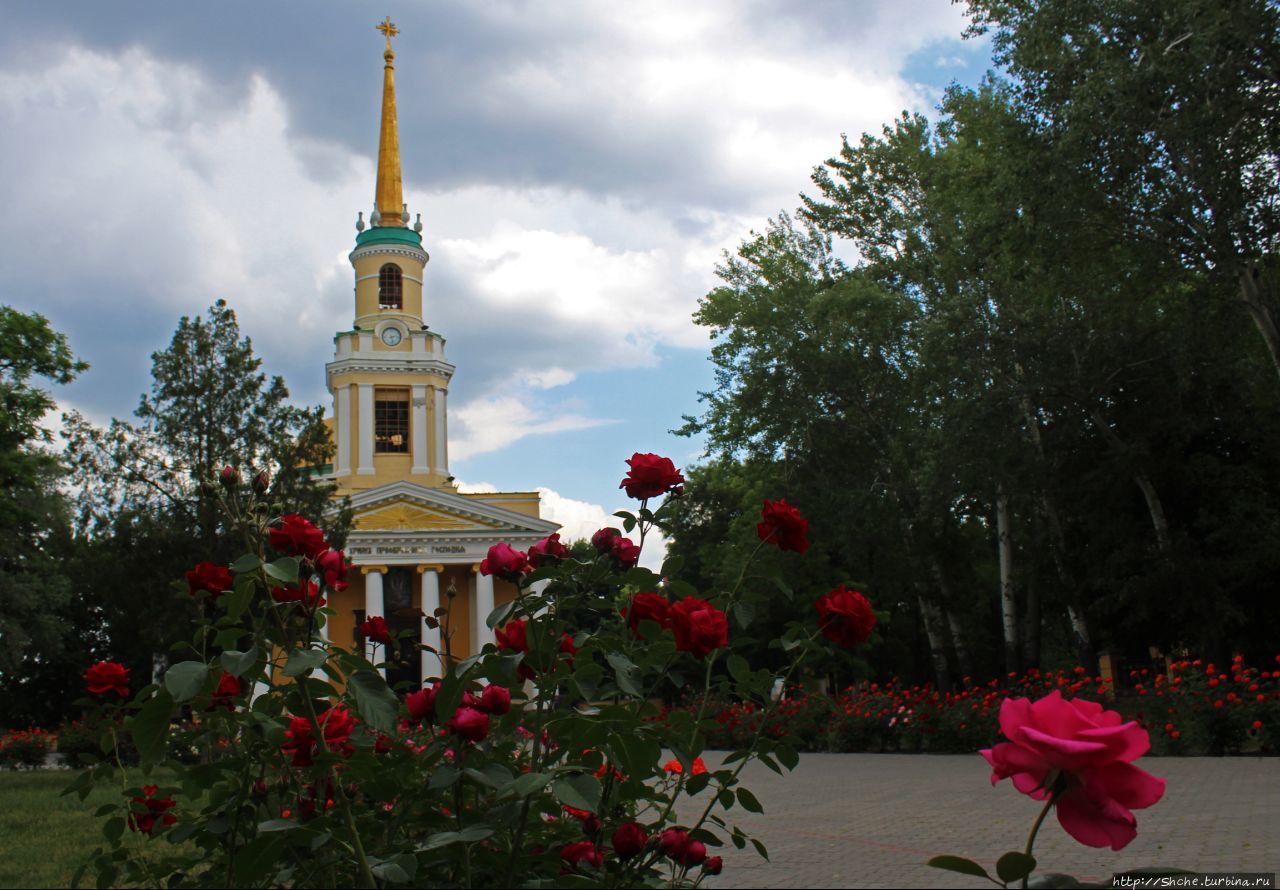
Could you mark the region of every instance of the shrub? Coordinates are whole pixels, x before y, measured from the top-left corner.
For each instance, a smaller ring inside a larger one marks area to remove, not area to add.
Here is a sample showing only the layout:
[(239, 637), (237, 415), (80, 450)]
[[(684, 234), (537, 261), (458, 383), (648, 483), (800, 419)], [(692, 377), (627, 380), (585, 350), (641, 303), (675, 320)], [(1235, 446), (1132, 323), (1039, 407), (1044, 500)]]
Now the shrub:
[(30, 728), (25, 730), (11, 730), (0, 736), (0, 767), (8, 769), (35, 768), (43, 765), (53, 746), (55, 740), (53, 736), (38, 728)]

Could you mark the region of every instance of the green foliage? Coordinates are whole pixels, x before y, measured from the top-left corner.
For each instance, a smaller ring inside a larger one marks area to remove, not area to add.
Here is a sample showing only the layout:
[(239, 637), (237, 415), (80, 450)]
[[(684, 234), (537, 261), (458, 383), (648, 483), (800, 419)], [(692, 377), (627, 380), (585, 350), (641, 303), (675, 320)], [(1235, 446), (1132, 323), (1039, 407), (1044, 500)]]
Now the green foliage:
[[(167, 348), (153, 353), (151, 393), (142, 396), (133, 421), (115, 419), (103, 430), (74, 413), (64, 419), (77, 497), (79, 540), (69, 569), (83, 595), (102, 609), (101, 621), (111, 651), (137, 675), (151, 675), (153, 659), (164, 660), (186, 626), (197, 619), (197, 605), (171, 596), (171, 582), (204, 558), (226, 563), (235, 550), (219, 507), (215, 481), (223, 466), (232, 466), (245, 487), (260, 469), (269, 477), (268, 503), (290, 503), (314, 516), (330, 510), (333, 486), (314, 481), (309, 469), (327, 463), (332, 450), (321, 407), (303, 408), (290, 404), (283, 379), (265, 375), (248, 337), (241, 336), (234, 312), (220, 300), (201, 318), (182, 317)], [(340, 546), (350, 519), (349, 508), (339, 504), (333, 523), (333, 539)]]

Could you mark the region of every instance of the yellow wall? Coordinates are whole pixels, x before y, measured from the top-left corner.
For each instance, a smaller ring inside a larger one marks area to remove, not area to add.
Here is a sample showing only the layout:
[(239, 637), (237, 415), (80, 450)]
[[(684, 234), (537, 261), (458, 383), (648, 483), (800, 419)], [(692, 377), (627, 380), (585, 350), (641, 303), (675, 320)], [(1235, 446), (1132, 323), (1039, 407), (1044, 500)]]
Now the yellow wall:
[[(356, 281), (355, 294), (356, 319), (369, 317), (394, 316), (398, 315), (413, 319), (419, 324), (424, 317), (422, 283), (424, 265), (410, 257), (397, 254), (372, 253), (359, 258), (353, 263)], [(402, 308), (398, 310), (379, 310), (379, 271), (386, 263), (392, 263), (400, 267), (402, 274)]]

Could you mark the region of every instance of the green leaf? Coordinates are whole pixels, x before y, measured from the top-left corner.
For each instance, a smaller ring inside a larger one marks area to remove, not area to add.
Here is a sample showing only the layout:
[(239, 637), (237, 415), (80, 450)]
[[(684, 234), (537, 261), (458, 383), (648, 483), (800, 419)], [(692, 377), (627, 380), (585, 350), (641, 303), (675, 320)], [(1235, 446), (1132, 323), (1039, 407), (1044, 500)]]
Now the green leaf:
[(948, 855), (932, 857), (927, 863), (928, 866), (972, 876), (984, 878), (988, 880), (994, 880), (980, 864), (966, 858)]
[(424, 845), (419, 847), (418, 851), (427, 851), (455, 843), (471, 843), (486, 839), (493, 835), (493, 829), (489, 827), (480, 825), (473, 825), (456, 832), (439, 832), (429, 837)]
[(492, 629), (505, 622), (519, 604), (518, 600), (514, 600), (500, 605), (491, 612), (486, 620), (487, 626)]
[(129, 721), (129, 728), (143, 766), (150, 766), (162, 760), (165, 754), (170, 721), (172, 717), (174, 700), (170, 693), (165, 689), (159, 689), (143, 706), (141, 710)]
[(637, 686), (634, 678), (635, 664), (623, 653), (615, 652), (608, 654), (607, 659), (609, 663), (615, 670), (615, 677), (620, 690), (628, 695), (639, 696), (643, 694)]
[(301, 827), (297, 821), (290, 819), (269, 819), (258, 824), (257, 829), (259, 833), (286, 831)]
[(317, 649), (298, 649), (290, 652), (287, 662), (282, 672), (284, 676), (293, 677), (312, 672), (326, 661), (328, 654), (325, 650)]
[(647, 568), (637, 566), (627, 570), (623, 576), (623, 584), (647, 590), (652, 590), (657, 587), (660, 578)]
[(410, 883), (416, 874), (417, 864), (417, 858), (412, 853), (401, 853), (389, 859), (377, 861), (375, 865), (371, 857), (371, 870), (374, 876), (382, 880), (392, 883)]
[(262, 569), (270, 577), (285, 584), (290, 584), (296, 582), (299, 576), (299, 560), (294, 557), (284, 557), (271, 563), (265, 564)]
[(241, 677), (255, 666), (260, 656), (256, 645), (245, 651), (227, 650), (220, 655), (220, 663), (225, 671), (236, 677)]
[(727, 663), (727, 668), (732, 677), (739, 683), (744, 685), (750, 680), (750, 668), (745, 658), (735, 653), (728, 656)]
[(230, 592), (219, 598), (218, 603), (225, 610), (227, 618), (234, 620), (239, 618), (247, 608), (257, 587), (255, 575), (239, 575), (236, 579)]
[(734, 617), (740, 628), (745, 629), (748, 627), (755, 617), (755, 608), (753, 604), (746, 602), (740, 602), (734, 605), (733, 611)]
[(451, 765), (443, 764), (438, 767), (432, 774), (427, 784), (428, 790), (438, 790), (450, 786), (460, 778), (461, 774), (459, 770)]
[(1006, 883), (1019, 881), (1028, 876), (1034, 869), (1037, 863), (1034, 857), (1018, 851), (1011, 851), (1001, 856), (996, 865), (996, 872), (1000, 879)]
[(200, 692), (208, 676), (208, 665), (202, 662), (194, 661), (187, 661), (173, 665), (167, 669), (164, 675), (164, 686), (176, 702), (188, 701)]
[(773, 753), (781, 765), (790, 771), (795, 769), (798, 765), (800, 759), (799, 755), (794, 749), (787, 745), (780, 744), (774, 749)]
[(553, 785), (553, 794), (562, 804), (579, 809), (594, 812), (599, 807), (602, 790), (600, 782), (592, 775), (579, 773), (564, 775), (556, 779)]
[(551, 779), (551, 775), (547, 773), (528, 773), (517, 778), (504, 790), (522, 798), (541, 791)]
[(753, 793), (743, 787), (739, 787), (736, 792), (738, 801), (741, 806), (748, 811), (754, 813), (763, 813), (763, 807)]
[(673, 576), (680, 571), (684, 564), (684, 558), (679, 556), (671, 556), (664, 561), (661, 568), (661, 575), (668, 577)]
[(105, 822), (102, 829), (102, 833), (107, 840), (113, 843), (119, 840), (124, 831), (126, 823), (124, 818), (119, 816), (115, 816)]
[(286, 838), (278, 834), (270, 834), (256, 837), (235, 854), (235, 873), (238, 883), (242, 886), (248, 886), (260, 883), (257, 879), (265, 874), (287, 842)]
[(769, 860), (769, 856), (766, 846), (760, 841), (753, 838), (751, 842), (758, 854), (767, 861)]
[(388, 734), (395, 732), (399, 708), (399, 701), (380, 674), (371, 670), (362, 670), (354, 673), (348, 680), (348, 689), (354, 693), (358, 712), (365, 723), (373, 728)]
[(262, 564), (261, 559), (255, 555), (251, 554), (244, 554), (238, 558), (229, 566), (229, 570), (233, 573), (237, 575), (256, 571)]

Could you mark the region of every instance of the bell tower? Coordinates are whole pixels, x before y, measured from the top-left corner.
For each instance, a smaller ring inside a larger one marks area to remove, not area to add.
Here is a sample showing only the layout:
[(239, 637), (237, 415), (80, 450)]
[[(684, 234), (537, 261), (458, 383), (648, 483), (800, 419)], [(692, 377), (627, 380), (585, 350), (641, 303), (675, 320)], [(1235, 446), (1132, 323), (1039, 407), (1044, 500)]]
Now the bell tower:
[(403, 198), (394, 77), (394, 53), (390, 40), (400, 32), (388, 17), (376, 27), (386, 38), (375, 202), (367, 226), (361, 211), (356, 222), (357, 236), (349, 258), (354, 270), (354, 318), (351, 329), (335, 335), (335, 359), (326, 365), (327, 384), (334, 401), (333, 435), (336, 448), (332, 473), (342, 492), (350, 493), (402, 480), (433, 488), (454, 488), (447, 461), (447, 391), (455, 368), (445, 360), (445, 339), (427, 327), (424, 302), (424, 271), (430, 257), (422, 245), (422, 218), (409, 228), (410, 215)]

